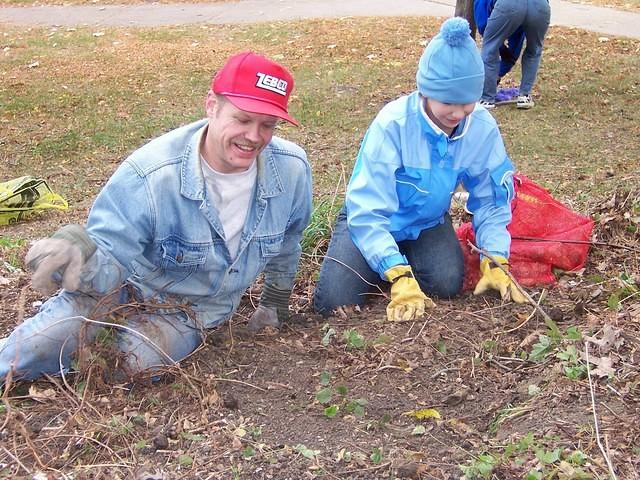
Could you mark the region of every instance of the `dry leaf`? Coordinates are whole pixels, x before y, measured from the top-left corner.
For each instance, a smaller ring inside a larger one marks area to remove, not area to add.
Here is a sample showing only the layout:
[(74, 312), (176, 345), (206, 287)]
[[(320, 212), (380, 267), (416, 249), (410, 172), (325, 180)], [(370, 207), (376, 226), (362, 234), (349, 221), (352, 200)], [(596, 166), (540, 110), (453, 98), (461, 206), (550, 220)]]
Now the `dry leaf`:
[(420, 478), (421, 475), (427, 471), (427, 465), (412, 462), (407, 464), (398, 466), (396, 472), (396, 476), (399, 478), (406, 478), (415, 479)]
[(428, 418), (440, 419), (441, 417), (440, 413), (436, 409), (429, 408), (425, 409), (415, 410), (403, 413), (403, 415), (410, 416), (415, 418), (419, 420), (430, 419)]
[(232, 441), (232, 448), (235, 450), (239, 450), (243, 447), (242, 442), (238, 437), (234, 437)]
[(466, 400), (468, 395), (468, 389), (463, 389), (455, 390), (455, 392), (447, 396), (443, 401), (443, 403), (449, 406), (454, 406), (459, 404)]
[(615, 328), (608, 324), (605, 324), (602, 331), (602, 338), (599, 339), (595, 337), (585, 336), (586, 340), (598, 346), (600, 353), (605, 354), (612, 350), (613, 346), (617, 348), (621, 346), (623, 342), (623, 338), (621, 338), (622, 330)]
[[(614, 362), (612, 358), (608, 356), (599, 357), (589, 354), (589, 362), (597, 366), (597, 368), (590, 371), (592, 374), (601, 377), (611, 377), (615, 375), (615, 371), (613, 368), (613, 364)], [(583, 352), (581, 352), (582, 359), (586, 361), (586, 354)]]
[(164, 480), (167, 478), (162, 471), (153, 470), (147, 467), (143, 467), (136, 471), (134, 476), (135, 480)]
[(47, 389), (42, 391), (38, 391), (35, 385), (32, 385), (29, 389), (29, 395), (32, 399), (41, 403), (46, 403), (50, 400), (56, 398), (56, 394), (55, 390), (51, 389)]

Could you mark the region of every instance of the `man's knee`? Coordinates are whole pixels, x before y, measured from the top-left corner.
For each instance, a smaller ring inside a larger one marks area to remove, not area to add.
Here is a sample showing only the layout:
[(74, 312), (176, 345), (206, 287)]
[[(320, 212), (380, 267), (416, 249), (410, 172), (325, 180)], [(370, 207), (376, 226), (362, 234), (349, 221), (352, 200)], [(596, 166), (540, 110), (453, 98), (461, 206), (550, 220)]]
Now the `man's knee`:
[(126, 329), (121, 328), (118, 335), (118, 346), (123, 355), (128, 374), (135, 374), (149, 369), (153, 370), (163, 366), (170, 365), (178, 362), (190, 354), (202, 343), (203, 335), (202, 329), (198, 327), (195, 321), (190, 319), (186, 314), (179, 313), (170, 315), (152, 314), (142, 314), (129, 321)]

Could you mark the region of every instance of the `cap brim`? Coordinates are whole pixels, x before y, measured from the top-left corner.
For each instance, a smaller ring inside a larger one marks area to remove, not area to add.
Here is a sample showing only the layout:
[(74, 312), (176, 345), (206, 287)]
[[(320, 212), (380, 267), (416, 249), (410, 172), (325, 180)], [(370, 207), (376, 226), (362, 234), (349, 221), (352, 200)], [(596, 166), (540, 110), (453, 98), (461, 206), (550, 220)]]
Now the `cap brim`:
[(301, 126), (295, 119), (282, 109), (270, 103), (256, 99), (236, 96), (227, 94), (222, 94), (235, 106), (244, 111), (261, 114), (274, 116), (282, 119), (296, 126)]

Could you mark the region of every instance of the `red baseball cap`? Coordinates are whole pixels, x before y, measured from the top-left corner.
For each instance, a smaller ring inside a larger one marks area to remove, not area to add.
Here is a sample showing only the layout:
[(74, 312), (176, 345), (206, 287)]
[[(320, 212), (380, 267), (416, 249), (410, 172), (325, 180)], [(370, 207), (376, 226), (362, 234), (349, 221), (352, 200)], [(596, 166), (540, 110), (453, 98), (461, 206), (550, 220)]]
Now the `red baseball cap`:
[(300, 124), (288, 113), (288, 100), (294, 85), (293, 77), (284, 67), (264, 57), (253, 52), (247, 51), (235, 55), (229, 58), (224, 66), (213, 78), (211, 87), (214, 93), (222, 95), (228, 98), (230, 102), (240, 109), (249, 112), (277, 116), (297, 126)]

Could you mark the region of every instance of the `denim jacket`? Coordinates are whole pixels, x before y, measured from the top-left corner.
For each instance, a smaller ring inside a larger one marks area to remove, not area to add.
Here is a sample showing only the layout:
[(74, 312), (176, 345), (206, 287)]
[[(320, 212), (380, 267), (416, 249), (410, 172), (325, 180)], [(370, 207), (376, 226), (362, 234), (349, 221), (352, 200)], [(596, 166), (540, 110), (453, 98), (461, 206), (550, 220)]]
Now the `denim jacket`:
[(513, 178), (513, 166), (507, 154), (495, 120), (486, 109), (476, 106), (475, 110), (457, 126), (453, 136), (449, 137), (427, 118), (421, 105), (421, 98), (417, 91), (387, 104), (379, 113), (365, 134), (347, 190), (346, 202), (350, 235), (371, 268), (383, 278), (386, 270), (398, 264), (408, 264), (407, 259), (400, 253), (397, 242), (416, 239), (421, 231), (442, 224), (456, 187), (462, 183), (470, 195), (467, 206), (473, 214), (473, 225), (478, 245), (493, 254), (509, 258), (510, 236), (506, 228), (511, 220), (511, 202), (514, 195)]
[(237, 257), (232, 260), (224, 242), (224, 231), (216, 211), (207, 195), (199, 157), (199, 139), (208, 120), (202, 120), (179, 128), (153, 140), (131, 154), (119, 167), (96, 198), (88, 217), (87, 232), (99, 248), (83, 268), (81, 291), (103, 295), (125, 282), (138, 288), (143, 297), (190, 304), (202, 326), (209, 328), (226, 321), (235, 311), (243, 294), (261, 272), (265, 273), (265, 280), (282, 289), (292, 288), (301, 251), (300, 240), (311, 214), (311, 172), (303, 148), (275, 136), (258, 158), (256, 188), (243, 230)]

